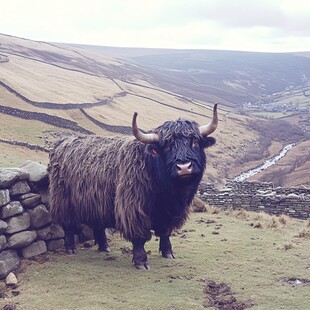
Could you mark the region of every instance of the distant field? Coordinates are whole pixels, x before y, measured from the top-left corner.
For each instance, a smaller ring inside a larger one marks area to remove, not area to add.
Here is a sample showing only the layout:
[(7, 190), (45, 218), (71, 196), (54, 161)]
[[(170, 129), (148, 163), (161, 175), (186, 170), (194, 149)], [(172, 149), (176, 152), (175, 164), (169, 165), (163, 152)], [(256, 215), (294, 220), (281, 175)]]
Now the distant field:
[(267, 112), (264, 111), (260, 112), (251, 112), (251, 116), (252, 115), (259, 117), (267, 118), (272, 118), (276, 119), (281, 118), (287, 116), (293, 115), (293, 113), (285, 112), (287, 113), (281, 112)]
[(291, 91), (293, 92), (286, 94), (285, 92), (283, 95), (280, 99), (275, 100), (275, 102), (283, 104), (296, 104), (299, 106), (309, 106), (310, 104), (310, 89), (306, 88), (299, 91)]

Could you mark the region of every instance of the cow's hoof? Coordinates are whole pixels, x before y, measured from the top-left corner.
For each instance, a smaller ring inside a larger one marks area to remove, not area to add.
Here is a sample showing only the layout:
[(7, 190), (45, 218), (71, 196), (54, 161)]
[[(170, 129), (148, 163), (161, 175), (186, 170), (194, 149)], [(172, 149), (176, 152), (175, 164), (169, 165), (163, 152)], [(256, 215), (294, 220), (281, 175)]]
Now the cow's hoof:
[(68, 249), (66, 250), (69, 255), (75, 254), (75, 249)]
[(98, 251), (101, 252), (106, 252), (110, 253), (111, 251), (112, 250), (108, 247), (104, 248), (100, 249), (102, 248), (98, 248)]
[(150, 264), (149, 266), (148, 262), (144, 262), (146, 263), (135, 263), (135, 265), (136, 269), (141, 270), (150, 270)]
[(176, 258), (173, 252), (162, 252), (162, 256), (165, 258), (171, 259), (175, 259)]

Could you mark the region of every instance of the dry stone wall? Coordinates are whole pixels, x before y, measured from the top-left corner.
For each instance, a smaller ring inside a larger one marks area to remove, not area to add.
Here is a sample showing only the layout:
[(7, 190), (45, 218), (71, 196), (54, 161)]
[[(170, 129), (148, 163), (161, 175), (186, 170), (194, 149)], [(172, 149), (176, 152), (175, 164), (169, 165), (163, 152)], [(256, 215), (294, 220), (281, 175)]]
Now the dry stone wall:
[(272, 183), (246, 182), (228, 182), (224, 188), (220, 190), (215, 189), (211, 184), (202, 183), (199, 188), (198, 194), (201, 199), (209, 205), (225, 209), (230, 208), (237, 209), (242, 208), (246, 210), (258, 212), (263, 211), (270, 214), (278, 215), (285, 214), (295, 218), (306, 219), (310, 218), (310, 189), (304, 188), (288, 188), (274, 187)]
[(64, 232), (61, 226), (52, 223), (50, 214), (47, 207), (47, 175), (46, 166), (30, 161), (26, 161), (20, 168), (4, 169), (0, 169), (0, 279), (4, 279), (10, 272), (16, 270), (20, 264), (22, 258), (30, 258), (48, 251), (49, 250), (54, 250), (64, 245)]

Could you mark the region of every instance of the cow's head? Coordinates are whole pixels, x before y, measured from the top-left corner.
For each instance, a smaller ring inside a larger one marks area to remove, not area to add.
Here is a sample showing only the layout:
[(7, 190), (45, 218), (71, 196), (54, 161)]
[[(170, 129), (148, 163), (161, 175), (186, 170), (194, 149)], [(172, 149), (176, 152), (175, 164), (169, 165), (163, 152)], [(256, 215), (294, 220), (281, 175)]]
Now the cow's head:
[(176, 121), (168, 121), (158, 127), (151, 133), (142, 133), (139, 129), (136, 122), (137, 113), (134, 114), (132, 124), (134, 135), (136, 139), (148, 145), (146, 149), (153, 157), (162, 162), (170, 177), (177, 181), (186, 182), (202, 176), (205, 167), (206, 159), (204, 151), (204, 148), (211, 146), (215, 143), (215, 139), (208, 136), (216, 130), (218, 122), (217, 109), (217, 104), (215, 104), (213, 111), (213, 120), (207, 125), (203, 126), (199, 126), (196, 122), (180, 119)]

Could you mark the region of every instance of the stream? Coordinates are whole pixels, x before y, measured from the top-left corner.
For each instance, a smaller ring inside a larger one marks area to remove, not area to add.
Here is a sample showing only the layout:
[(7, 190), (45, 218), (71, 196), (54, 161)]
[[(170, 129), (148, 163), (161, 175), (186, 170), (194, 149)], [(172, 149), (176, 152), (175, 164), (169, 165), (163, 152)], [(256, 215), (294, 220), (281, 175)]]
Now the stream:
[(261, 172), (266, 169), (272, 166), (279, 160), (286, 155), (286, 153), (296, 144), (287, 144), (289, 145), (285, 145), (281, 151), (278, 154), (271, 158), (267, 160), (261, 165), (253, 169), (247, 171), (233, 178), (233, 181), (239, 182), (243, 181), (256, 174)]

